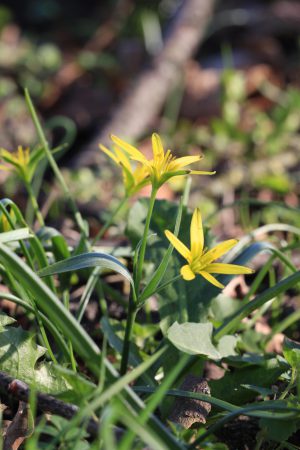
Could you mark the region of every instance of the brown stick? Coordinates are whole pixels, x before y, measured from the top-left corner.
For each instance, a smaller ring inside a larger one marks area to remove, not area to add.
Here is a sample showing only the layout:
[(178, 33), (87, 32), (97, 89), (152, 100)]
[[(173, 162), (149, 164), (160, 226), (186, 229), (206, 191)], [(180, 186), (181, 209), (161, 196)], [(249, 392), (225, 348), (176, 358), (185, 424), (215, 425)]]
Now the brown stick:
[[(73, 418), (80, 409), (75, 405), (61, 401), (52, 396), (41, 393), (36, 393), (37, 409), (41, 411), (51, 413), (69, 419)], [(29, 386), (25, 383), (19, 380), (13, 378), (3, 372), (0, 372), (0, 391), (2, 395), (11, 396), (18, 400), (28, 403), (30, 392)], [(99, 429), (99, 423), (93, 419), (89, 419), (86, 428), (87, 432), (93, 436), (97, 436)]]
[(121, 103), (116, 109), (111, 119), (101, 132), (96, 135), (81, 155), (74, 160), (74, 165), (78, 167), (84, 165), (93, 165), (101, 162), (101, 155), (98, 149), (99, 141), (107, 145), (110, 132), (119, 135), (123, 138), (137, 139), (150, 127), (155, 117), (161, 109), (170, 91), (178, 79), (185, 64), (195, 52), (204, 35), (205, 29), (213, 10), (214, 0), (185, 0), (170, 31), (169, 35), (161, 52), (153, 61), (150, 69), (143, 72), (134, 83), (131, 89)]

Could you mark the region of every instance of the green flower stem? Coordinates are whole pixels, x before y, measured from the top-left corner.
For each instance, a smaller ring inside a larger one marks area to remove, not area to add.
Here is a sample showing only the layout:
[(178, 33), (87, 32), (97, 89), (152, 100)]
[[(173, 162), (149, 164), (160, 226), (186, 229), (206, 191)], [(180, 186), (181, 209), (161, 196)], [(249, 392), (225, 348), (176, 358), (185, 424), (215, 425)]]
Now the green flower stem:
[(152, 214), (157, 192), (157, 187), (152, 187), (148, 211), (143, 235), (136, 270), (136, 272), (134, 267), (136, 275), (134, 282), (135, 287), (131, 291), (129, 299), (128, 315), (126, 325), (123, 349), (121, 363), (120, 372), (121, 376), (125, 374), (127, 370), (130, 346), (132, 335), (133, 326), (135, 322), (136, 315), (139, 308), (139, 301), (138, 296), (140, 280), (141, 280), (146, 248), (147, 240)]
[(126, 195), (119, 203), (108, 219), (100, 230), (97, 234), (93, 239), (91, 243), (92, 246), (95, 245), (96, 241), (102, 238), (105, 233), (113, 222), (113, 221), (118, 213), (122, 210), (125, 205), (127, 204), (129, 197)]
[(31, 185), (29, 181), (25, 179), (24, 178), (24, 183), (29, 196), (30, 201), (32, 205), (34, 212), (40, 226), (44, 228), (45, 224), (44, 219), (40, 210), (38, 204), (36, 197), (34, 193)]
[(156, 197), (157, 191), (158, 191), (157, 187), (152, 186), (152, 189), (150, 198), (148, 211), (142, 239), (137, 266), (136, 277), (136, 279), (134, 280), (137, 291), (139, 290), (139, 286), (142, 276), (143, 265), (144, 261), (148, 234), (154, 205)]
[[(181, 274), (179, 274), (177, 275), (171, 279), (160, 285), (156, 288), (155, 293), (156, 294), (160, 292), (170, 285), (171, 284), (175, 283), (178, 280), (182, 278)], [(139, 301), (139, 307), (143, 306), (146, 302), (149, 297), (154, 294), (154, 292), (152, 293), (149, 294), (151, 295), (143, 296), (142, 300)]]
[(135, 290), (131, 288), (131, 292), (129, 298), (128, 314), (126, 324), (124, 340), (121, 362), (120, 371), (121, 376), (125, 374), (127, 370), (129, 355), (132, 336), (133, 326), (135, 322), (136, 315), (138, 310), (137, 305)]

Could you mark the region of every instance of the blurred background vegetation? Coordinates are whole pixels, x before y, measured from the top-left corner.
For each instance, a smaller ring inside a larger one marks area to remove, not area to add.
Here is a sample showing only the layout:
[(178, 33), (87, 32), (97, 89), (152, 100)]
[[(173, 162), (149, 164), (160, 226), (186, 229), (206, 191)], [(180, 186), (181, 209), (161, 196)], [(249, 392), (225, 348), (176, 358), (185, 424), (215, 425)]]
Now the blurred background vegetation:
[[(160, 132), (164, 140), (176, 154), (202, 152), (205, 156), (200, 169), (217, 169), (217, 176), (193, 180), (190, 206), (201, 205), (205, 216), (212, 214), (222, 206), (234, 203), (237, 207), (223, 210), (218, 219), (221, 235), (232, 235), (254, 226), (276, 221), (299, 222), (300, 141), (299, 137), (300, 115), (300, 38), (300, 3), (292, 0), (256, 1), (229, 0), (225, 2), (217, 1), (205, 24), (205, 34), (195, 54), (185, 62), (175, 84), (163, 100), (163, 106), (143, 133), (134, 139), (146, 153), (150, 151), (149, 137), (154, 130)], [(105, 218), (105, 210), (111, 210), (123, 194), (120, 175), (95, 144), (94, 151), (98, 158), (84, 160), (86, 149), (112, 118), (130, 89), (133, 96), (136, 80), (159, 56), (174, 24), (188, 0), (99, 0), (23, 0), (5, 0), (0, 5), (0, 111), (1, 147), (14, 151), (19, 144), (33, 147), (37, 144), (34, 129), (24, 102), (23, 88), (29, 88), (53, 147), (67, 143), (57, 155), (69, 184), (90, 224), (92, 233), (96, 234)], [(68, 222), (68, 210), (62, 218), (59, 189), (52, 183), (51, 174), (46, 172), (46, 181), (40, 193), (45, 213), (49, 213), (51, 219), (64, 225)], [(14, 178), (3, 171), (0, 175), (1, 196), (18, 196), (18, 203), (26, 202)], [(161, 196), (173, 200), (183, 186), (175, 182), (161, 192)], [(41, 167), (36, 176), (36, 190), (45, 168)]]

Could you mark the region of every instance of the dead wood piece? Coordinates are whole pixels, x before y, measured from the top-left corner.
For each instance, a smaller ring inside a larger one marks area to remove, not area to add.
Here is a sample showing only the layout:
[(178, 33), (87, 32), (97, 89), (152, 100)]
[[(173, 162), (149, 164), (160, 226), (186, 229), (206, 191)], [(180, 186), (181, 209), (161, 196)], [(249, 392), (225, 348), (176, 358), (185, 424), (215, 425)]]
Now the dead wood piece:
[[(173, 410), (168, 420), (181, 424), (186, 429), (197, 423), (205, 424), (207, 416), (211, 410), (211, 405), (208, 403), (201, 400), (180, 397), (176, 399)], [(188, 374), (180, 388), (182, 390), (210, 395), (210, 389), (206, 380), (201, 377)]]
[(195, 52), (204, 35), (205, 29), (213, 10), (214, 0), (185, 0), (175, 20), (161, 52), (153, 61), (151, 68), (143, 72), (133, 84), (127, 95), (114, 112), (112, 118), (100, 133), (96, 135), (80, 156), (73, 160), (73, 165), (77, 167), (84, 165), (93, 165), (101, 163), (101, 155), (98, 149), (98, 142), (108, 144), (109, 134), (113, 133), (134, 140), (141, 136), (151, 125), (155, 117), (161, 109), (167, 97), (183, 70), (185, 64)]
[(13, 419), (5, 431), (5, 435), (3, 445), (3, 450), (17, 450), (26, 438), (32, 434), (32, 428), (28, 419), (29, 409), (28, 404), (20, 400), (18, 409)]
[[(65, 418), (70, 419), (75, 416), (79, 409), (76, 405), (64, 402), (55, 398), (56, 397), (41, 393), (37, 393), (37, 409), (41, 411), (58, 415)], [(25, 383), (19, 380), (13, 378), (3, 372), (0, 372), (0, 391), (2, 395), (11, 396), (19, 401), (27, 403), (29, 399), (30, 391), (29, 386)], [(98, 436), (99, 426), (99, 422), (93, 419), (89, 419), (86, 429), (88, 433), (94, 436)]]

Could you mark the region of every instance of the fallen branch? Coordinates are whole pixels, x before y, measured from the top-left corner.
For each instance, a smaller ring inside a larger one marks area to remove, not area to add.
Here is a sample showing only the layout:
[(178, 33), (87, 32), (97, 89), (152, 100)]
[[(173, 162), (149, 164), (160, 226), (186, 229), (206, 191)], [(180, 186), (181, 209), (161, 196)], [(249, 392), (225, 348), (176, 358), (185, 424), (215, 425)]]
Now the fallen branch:
[[(61, 401), (52, 396), (41, 393), (36, 393), (37, 409), (41, 411), (53, 414), (69, 419), (73, 418), (79, 410), (78, 406)], [(17, 379), (12, 378), (4, 372), (0, 372), (0, 389), (1, 395), (12, 397), (17, 400), (28, 403), (30, 394), (30, 389), (27, 384)], [(99, 429), (99, 422), (90, 418), (86, 425), (86, 429), (89, 434), (93, 436), (97, 436)]]
[(85, 149), (72, 163), (76, 166), (100, 164), (101, 160), (101, 155), (98, 149), (99, 141), (107, 145), (109, 134), (112, 133), (134, 140), (141, 136), (151, 125), (154, 119), (161, 109), (168, 95), (182, 72), (184, 65), (196, 51), (204, 35), (205, 29), (213, 10), (214, 0), (185, 0), (178, 13), (160, 54), (154, 58), (151, 68), (143, 72), (135, 82), (123, 101), (116, 109), (111, 119), (101, 132), (95, 136)]

